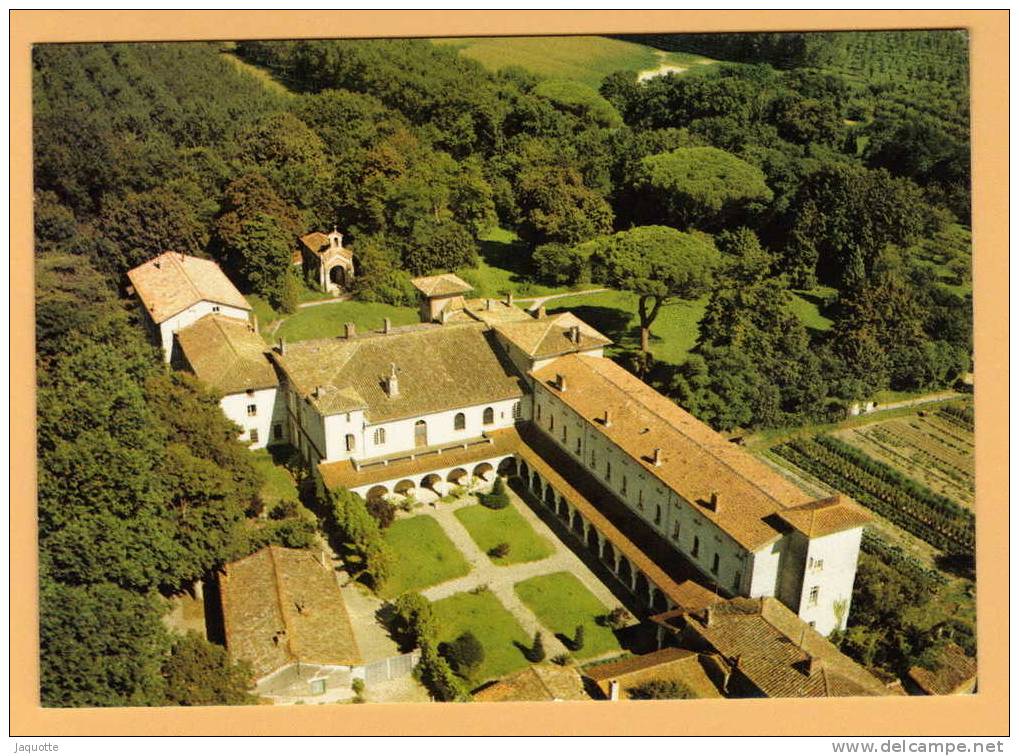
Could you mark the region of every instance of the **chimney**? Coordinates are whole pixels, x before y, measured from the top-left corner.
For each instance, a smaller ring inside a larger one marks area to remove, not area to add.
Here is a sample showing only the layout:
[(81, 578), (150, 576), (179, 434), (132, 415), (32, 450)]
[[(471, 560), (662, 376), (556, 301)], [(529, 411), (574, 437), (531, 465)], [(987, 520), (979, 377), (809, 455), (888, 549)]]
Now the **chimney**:
[(824, 665), (823, 660), (807, 652), (807, 658), (801, 663), (803, 672), (807, 677), (811, 677), (821, 671)]
[(385, 317), (383, 323), (383, 334), (389, 334), (392, 329), (392, 325), (390, 317)]
[(395, 363), (391, 363), (391, 373), (385, 382), (387, 395), (391, 398), (399, 397), (399, 389), (397, 371)]
[(546, 309), (544, 304), (542, 304), (533, 311), (535, 319), (544, 319), (546, 316)]
[(576, 325), (572, 325), (569, 330), (569, 337), (570, 341), (574, 343), (579, 345), (580, 341), (580, 328)]
[(512, 291), (507, 292), (505, 301), (507, 306), (513, 306), (514, 302), (514, 297)]
[(561, 374), (557, 374), (555, 382), (556, 386), (560, 392), (566, 392), (567, 383), (565, 375)]
[(485, 303), (485, 309), (490, 311), (492, 308), (493, 304), (493, 300), (490, 298), (486, 298)]
[(611, 680), (609, 684), (609, 700), (614, 701), (618, 701), (619, 699), (620, 685), (618, 680)]
[(662, 463), (662, 448), (655, 448), (653, 452), (652, 460), (655, 467), (660, 467)]
[(708, 606), (705, 610), (705, 626), (710, 628), (714, 625), (715, 617), (715, 611), (713, 606)]
[(717, 512), (719, 511), (719, 495), (717, 491), (712, 491), (710, 495), (710, 507), (712, 511)]
[(327, 560), (326, 553), (324, 550), (320, 550), (319, 561), (323, 568), (327, 568), (328, 565)]
[(355, 324), (351, 322), (347, 322), (345, 325), (345, 337), (350, 340), (356, 336), (356, 328)]
[(281, 335), (278, 340), (278, 349), (280, 356), (285, 355), (285, 340)]
[(313, 392), (313, 395), (316, 399), (321, 397), (325, 391), (325, 387), (320, 385), (316, 386)]
[(153, 266), (157, 269), (161, 269), (161, 260), (157, 257), (153, 262)]
[(602, 423), (603, 422), (604, 427), (608, 428), (612, 426), (610, 410), (606, 409), (604, 412)]

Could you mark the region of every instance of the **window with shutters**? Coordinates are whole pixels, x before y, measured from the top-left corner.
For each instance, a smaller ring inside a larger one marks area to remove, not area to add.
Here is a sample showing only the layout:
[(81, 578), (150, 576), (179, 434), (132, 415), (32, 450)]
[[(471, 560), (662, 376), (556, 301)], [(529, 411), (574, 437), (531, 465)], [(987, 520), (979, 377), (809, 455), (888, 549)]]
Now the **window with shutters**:
[(377, 428), (374, 432), (373, 439), (375, 445), (384, 445), (386, 441), (386, 432), (384, 428)]

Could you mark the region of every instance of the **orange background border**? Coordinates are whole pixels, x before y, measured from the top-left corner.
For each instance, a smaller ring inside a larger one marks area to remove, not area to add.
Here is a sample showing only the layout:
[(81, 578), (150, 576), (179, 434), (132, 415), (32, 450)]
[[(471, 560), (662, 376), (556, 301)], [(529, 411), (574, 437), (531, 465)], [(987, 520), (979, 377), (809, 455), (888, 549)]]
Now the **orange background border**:
[[(11, 735), (423, 734), (928, 735), (999, 735), (1008, 733), (1008, 117), (1008, 11), (179, 11), (13, 11), (10, 16), (11, 126), (11, 515), (11, 692), (10, 731)], [(39, 42), (331, 37), (527, 35), (711, 31), (927, 28), (968, 28), (971, 44), (975, 329), (977, 472), (980, 512), (977, 522), (980, 693), (969, 697), (891, 699), (777, 700), (523, 704), (395, 704), (391, 705), (57, 710), (39, 708), (38, 698), (35, 507), (31, 100), (30, 45)]]

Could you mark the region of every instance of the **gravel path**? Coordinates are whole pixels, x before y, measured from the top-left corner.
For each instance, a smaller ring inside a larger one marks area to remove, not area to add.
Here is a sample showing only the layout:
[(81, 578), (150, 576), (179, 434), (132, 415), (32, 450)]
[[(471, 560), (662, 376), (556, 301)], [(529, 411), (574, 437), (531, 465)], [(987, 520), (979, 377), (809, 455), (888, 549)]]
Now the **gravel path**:
[(599, 293), (610, 291), (608, 288), (595, 288), (578, 291), (567, 292), (537, 297), (515, 297), (515, 302), (531, 302), (529, 310), (534, 310), (550, 301), (562, 298), (576, 296)]

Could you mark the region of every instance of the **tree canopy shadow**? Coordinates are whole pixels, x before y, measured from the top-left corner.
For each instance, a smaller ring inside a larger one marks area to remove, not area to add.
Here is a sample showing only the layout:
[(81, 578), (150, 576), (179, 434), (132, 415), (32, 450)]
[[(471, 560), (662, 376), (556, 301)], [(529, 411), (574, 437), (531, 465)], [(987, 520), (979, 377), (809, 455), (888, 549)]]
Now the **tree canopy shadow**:
[(550, 313), (570, 312), (608, 337), (619, 347), (632, 348), (639, 346), (639, 329), (630, 323), (633, 318), (632, 313), (611, 307), (594, 305), (584, 305), (573, 307), (567, 305), (548, 309)]

